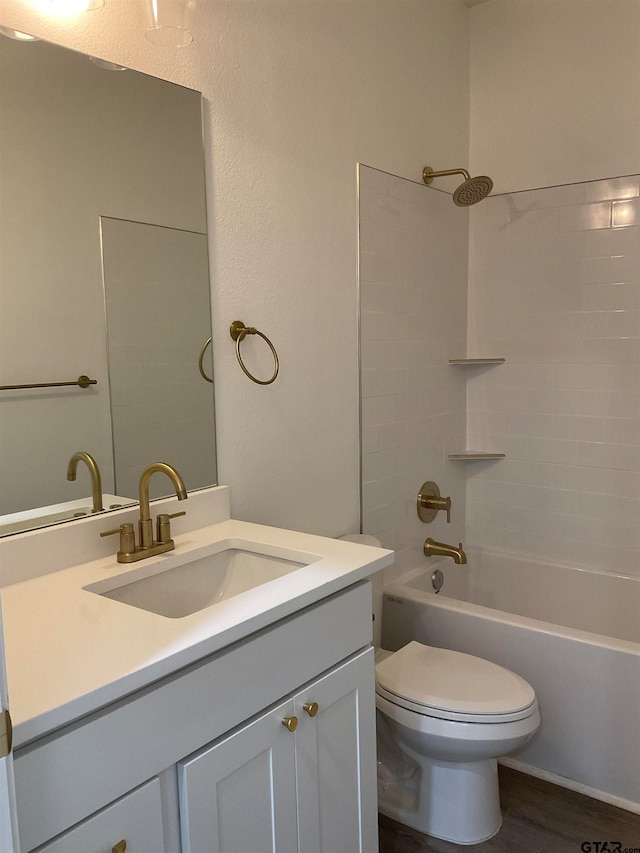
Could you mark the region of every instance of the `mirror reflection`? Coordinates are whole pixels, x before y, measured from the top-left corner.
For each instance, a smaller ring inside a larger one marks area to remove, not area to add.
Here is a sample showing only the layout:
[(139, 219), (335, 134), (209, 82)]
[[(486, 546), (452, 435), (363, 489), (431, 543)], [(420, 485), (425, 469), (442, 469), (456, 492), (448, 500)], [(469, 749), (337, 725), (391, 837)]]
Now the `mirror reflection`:
[[(201, 284), (207, 280), (208, 260), (206, 235), (176, 229), (102, 217), (101, 223), (114, 458), (115, 492), (119, 495), (137, 495), (140, 475), (153, 462), (169, 458), (190, 488), (203, 487), (215, 482), (215, 460), (212, 453), (213, 397), (210, 386), (197, 367), (200, 350), (211, 335), (209, 292)], [(158, 477), (150, 481), (150, 497), (167, 495), (166, 478)], [(212, 377), (211, 350), (208, 346), (202, 360), (205, 376)]]
[[(85, 374), (95, 384), (0, 390), (0, 536), (96, 510), (95, 473), (85, 457), (78, 459), (74, 479), (66, 478), (73, 454), (85, 453), (99, 470), (103, 509), (137, 499), (137, 484), (142, 470), (153, 461), (168, 461), (180, 471), (189, 490), (216, 483), (213, 384), (204, 380), (197, 366), (201, 347), (211, 334), (200, 94), (136, 72), (107, 70), (78, 53), (39, 41), (22, 43), (0, 35), (0, 179), (0, 386), (70, 382)], [(212, 376), (210, 347), (203, 363), (207, 375)], [(158, 477), (159, 498), (168, 486)]]

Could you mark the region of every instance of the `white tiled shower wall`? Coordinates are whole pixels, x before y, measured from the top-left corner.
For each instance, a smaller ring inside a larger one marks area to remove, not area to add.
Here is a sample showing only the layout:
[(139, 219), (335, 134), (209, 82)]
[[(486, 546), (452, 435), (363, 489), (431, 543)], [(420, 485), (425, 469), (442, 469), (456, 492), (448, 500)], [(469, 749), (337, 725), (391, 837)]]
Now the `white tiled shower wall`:
[(507, 453), (505, 461), (468, 464), (466, 541), (473, 545), (614, 572), (640, 574), (640, 205), (638, 176), (495, 196), (471, 209), (469, 269), (468, 355), (506, 357), (506, 364), (490, 368), (467, 368), (467, 446)]
[[(360, 287), (361, 319), (363, 532), (377, 535), (385, 546), (396, 550), (396, 565), (392, 573), (424, 561), (422, 544), (427, 536), (456, 545), (464, 538), (465, 476), (463, 465), (446, 461), (446, 453), (465, 447), (465, 376), (448, 365), (448, 358), (463, 357), (466, 349), (468, 212), (453, 205), (449, 194), (369, 168), (360, 166)], [(418, 521), (415, 497), (426, 479), (437, 481), (443, 494), (453, 497), (452, 523), (447, 525), (443, 512), (429, 526)]]
[[(425, 562), (420, 548), (426, 536), (550, 561), (639, 575), (640, 569), (640, 179), (636, 176), (494, 196), (466, 212), (453, 206), (450, 195), (362, 166), (360, 172), (360, 262), (362, 366), (363, 529), (397, 551), (396, 571)], [(416, 493), (425, 479), (434, 479), (453, 500), (453, 524), (446, 526), (442, 513), (432, 525), (421, 525), (415, 511)], [(504, 461), (447, 462), (446, 453), (465, 448), (506, 453)], [(506, 364), (489, 367), (449, 367), (447, 359), (466, 356), (506, 357)], [(470, 235), (467, 307), (467, 217), (470, 212)]]

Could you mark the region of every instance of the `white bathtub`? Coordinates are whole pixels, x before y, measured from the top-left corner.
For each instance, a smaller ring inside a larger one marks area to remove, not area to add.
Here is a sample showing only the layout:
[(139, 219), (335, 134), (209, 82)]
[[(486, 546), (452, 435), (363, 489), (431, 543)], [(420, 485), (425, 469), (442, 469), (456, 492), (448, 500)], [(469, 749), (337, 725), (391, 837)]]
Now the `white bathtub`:
[[(457, 566), (450, 560), (434, 559), (385, 586), (382, 633), (382, 646), (394, 650), (412, 640), (482, 656), (515, 671), (532, 684), (539, 700), (543, 724), (536, 739), (517, 756), (503, 762), (640, 814), (640, 579), (534, 562), (486, 552), (470, 552), (467, 566)], [(436, 567), (445, 574), (444, 589), (436, 596), (430, 581)]]

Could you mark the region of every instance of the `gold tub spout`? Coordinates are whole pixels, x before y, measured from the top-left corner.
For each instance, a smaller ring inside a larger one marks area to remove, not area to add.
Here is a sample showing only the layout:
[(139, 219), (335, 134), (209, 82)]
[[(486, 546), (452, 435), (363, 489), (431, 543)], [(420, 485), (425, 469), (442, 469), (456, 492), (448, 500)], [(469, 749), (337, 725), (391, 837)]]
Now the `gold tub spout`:
[(467, 559), (466, 554), (463, 549), (461, 541), (458, 548), (441, 542), (437, 542), (430, 537), (425, 540), (423, 549), (425, 556), (442, 556), (451, 557), (456, 564), (467, 564)]

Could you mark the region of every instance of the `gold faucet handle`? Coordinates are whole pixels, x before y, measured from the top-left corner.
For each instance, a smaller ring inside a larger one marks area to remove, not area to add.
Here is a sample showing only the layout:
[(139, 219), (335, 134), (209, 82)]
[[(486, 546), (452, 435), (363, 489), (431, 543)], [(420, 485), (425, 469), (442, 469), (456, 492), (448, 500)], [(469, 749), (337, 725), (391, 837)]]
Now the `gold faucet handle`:
[(446, 511), (447, 517), (447, 523), (450, 523), (451, 517), (451, 506), (452, 504), (451, 497), (434, 497), (428, 496), (423, 499), (423, 505), (429, 509), (432, 509), (438, 511)]
[(451, 519), (451, 508), (452, 504), (451, 497), (447, 496), (444, 500), (447, 517), (447, 523), (450, 523)]
[(447, 517), (447, 523), (450, 523), (452, 502), (450, 496), (442, 497), (438, 485), (432, 481), (428, 481), (423, 484), (418, 495), (417, 502), (417, 510), (420, 520), (426, 523), (432, 522), (436, 518), (438, 511), (446, 511)]
[(100, 537), (105, 537), (111, 535), (120, 534), (119, 556), (132, 553), (135, 551), (135, 542), (134, 525), (131, 523), (123, 523), (117, 528), (100, 532)]
[(158, 514), (156, 521), (156, 539), (158, 544), (165, 544), (171, 541), (170, 519), (186, 515), (186, 511), (181, 511), (170, 514), (164, 513)]

